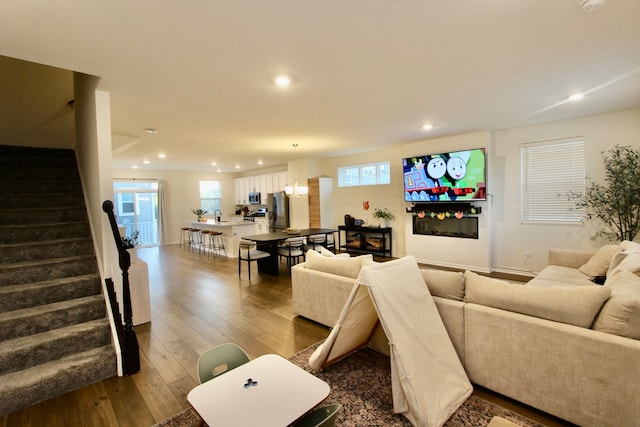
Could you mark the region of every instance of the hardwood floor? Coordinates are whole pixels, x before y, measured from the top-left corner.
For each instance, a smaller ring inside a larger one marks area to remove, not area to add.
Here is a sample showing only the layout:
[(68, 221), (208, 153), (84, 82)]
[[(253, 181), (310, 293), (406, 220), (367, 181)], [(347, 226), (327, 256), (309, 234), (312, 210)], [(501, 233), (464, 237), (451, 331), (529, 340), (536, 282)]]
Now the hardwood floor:
[[(291, 306), (291, 283), (288, 270), (284, 269), (278, 278), (253, 272), (251, 284), (247, 279), (246, 266), (243, 262), (242, 279), (238, 278), (237, 259), (209, 258), (174, 246), (137, 249), (139, 257), (148, 262), (152, 313), (152, 323), (136, 326), (136, 331), (140, 347), (141, 371), (132, 376), (109, 379), (0, 418), (0, 427), (17, 426), (33, 427), (40, 426), (100, 426), (145, 427), (150, 426), (188, 407), (186, 395), (197, 383), (195, 368), (198, 355), (212, 346), (231, 341), (241, 345), (252, 358), (268, 353), (276, 353), (288, 357), (326, 337), (330, 330), (316, 323), (294, 315)], [(558, 421), (505, 400), (486, 391), (479, 391), (483, 397), (551, 426), (565, 425)]]

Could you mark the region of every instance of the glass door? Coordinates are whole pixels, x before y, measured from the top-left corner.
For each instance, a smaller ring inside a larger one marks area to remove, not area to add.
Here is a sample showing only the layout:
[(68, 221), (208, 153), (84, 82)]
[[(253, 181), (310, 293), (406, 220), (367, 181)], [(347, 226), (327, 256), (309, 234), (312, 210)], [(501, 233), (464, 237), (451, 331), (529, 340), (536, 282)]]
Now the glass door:
[(114, 212), (117, 224), (121, 227), (125, 227), (125, 236), (130, 237), (136, 231), (138, 231), (138, 241), (141, 246), (157, 245), (159, 243), (158, 220), (158, 183), (154, 180), (114, 180)]

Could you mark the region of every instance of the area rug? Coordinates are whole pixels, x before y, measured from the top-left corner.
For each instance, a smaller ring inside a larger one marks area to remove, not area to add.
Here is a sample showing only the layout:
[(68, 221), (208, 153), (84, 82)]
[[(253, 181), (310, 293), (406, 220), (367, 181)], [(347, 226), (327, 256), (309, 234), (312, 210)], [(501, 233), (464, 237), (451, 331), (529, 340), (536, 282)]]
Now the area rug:
[[(393, 413), (389, 358), (369, 349), (362, 349), (321, 371), (313, 371), (307, 364), (309, 357), (318, 344), (293, 355), (289, 360), (327, 382), (332, 390), (323, 404), (339, 402), (343, 405), (335, 424), (341, 426), (412, 426), (405, 417)], [(477, 427), (488, 426), (493, 416), (498, 416), (524, 427), (541, 427), (543, 426), (511, 411), (472, 395), (448, 420), (444, 427)], [(187, 409), (155, 425), (155, 427), (185, 427), (198, 426), (201, 418), (191, 409)]]

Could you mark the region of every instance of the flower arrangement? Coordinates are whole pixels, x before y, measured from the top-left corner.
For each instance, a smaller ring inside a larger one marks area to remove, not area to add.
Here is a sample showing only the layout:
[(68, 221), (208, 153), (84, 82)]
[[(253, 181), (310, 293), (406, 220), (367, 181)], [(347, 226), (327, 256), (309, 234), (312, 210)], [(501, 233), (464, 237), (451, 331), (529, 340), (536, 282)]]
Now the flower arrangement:
[(199, 223), (202, 219), (204, 215), (208, 213), (208, 211), (203, 209), (192, 209), (193, 214), (197, 216), (197, 220)]
[(129, 236), (125, 237), (122, 238), (122, 243), (125, 249), (129, 249), (133, 248), (139, 244), (139, 232), (140, 231), (136, 230)]
[(380, 209), (378, 208), (374, 208), (373, 217), (387, 221), (394, 220), (395, 218), (394, 214), (387, 210), (387, 208)]

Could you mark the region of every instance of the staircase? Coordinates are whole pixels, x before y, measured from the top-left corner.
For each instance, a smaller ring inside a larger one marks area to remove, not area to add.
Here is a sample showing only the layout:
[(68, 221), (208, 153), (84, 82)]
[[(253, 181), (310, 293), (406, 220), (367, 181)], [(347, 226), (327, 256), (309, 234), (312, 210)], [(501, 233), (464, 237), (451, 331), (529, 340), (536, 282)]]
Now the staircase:
[(116, 358), (89, 225), (74, 152), (70, 150), (0, 146), (0, 416), (68, 392), (117, 374)]

